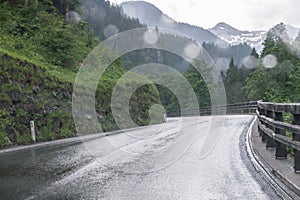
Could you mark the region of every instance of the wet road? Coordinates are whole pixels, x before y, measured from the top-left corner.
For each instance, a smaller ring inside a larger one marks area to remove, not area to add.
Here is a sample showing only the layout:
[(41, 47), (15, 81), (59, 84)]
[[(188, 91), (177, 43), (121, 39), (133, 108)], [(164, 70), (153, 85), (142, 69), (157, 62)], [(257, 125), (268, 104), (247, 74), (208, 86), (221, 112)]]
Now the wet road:
[(191, 118), (184, 123), (177, 119), (169, 119), (167, 124), (147, 127), (79, 143), (65, 144), (34, 148), (8, 153), (0, 154), (0, 199), (144, 199), (274, 199), (274, 194), (267, 193), (253, 177), (248, 168), (241, 156), (241, 151), (245, 145), (243, 137), (253, 118), (252, 116), (226, 116), (220, 121), (221, 135), (215, 138), (215, 143), (210, 143), (209, 155), (201, 156), (201, 149), (205, 147), (207, 133), (213, 133), (216, 127), (211, 126), (211, 117), (205, 117)]

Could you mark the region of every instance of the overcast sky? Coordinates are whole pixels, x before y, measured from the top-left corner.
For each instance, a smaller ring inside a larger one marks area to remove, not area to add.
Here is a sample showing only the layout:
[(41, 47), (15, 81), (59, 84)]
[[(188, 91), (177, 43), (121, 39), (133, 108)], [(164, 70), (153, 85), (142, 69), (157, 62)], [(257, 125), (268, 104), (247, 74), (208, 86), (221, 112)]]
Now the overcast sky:
[[(266, 30), (279, 23), (280, 21), (300, 28), (300, 0), (145, 0), (148, 2), (153, 4), (170, 17), (180, 22), (184, 22), (206, 28), (210, 28), (220, 22), (225, 22), (241, 30)], [(113, 3), (120, 3), (127, 0), (109, 0)]]

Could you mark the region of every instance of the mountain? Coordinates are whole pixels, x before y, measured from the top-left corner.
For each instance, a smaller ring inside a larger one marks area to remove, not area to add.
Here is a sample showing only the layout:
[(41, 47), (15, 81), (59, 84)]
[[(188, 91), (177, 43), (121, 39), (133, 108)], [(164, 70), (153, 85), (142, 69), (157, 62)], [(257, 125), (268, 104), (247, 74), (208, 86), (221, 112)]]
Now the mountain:
[[(234, 57), (234, 62), (239, 66), (243, 65), (246, 59), (250, 54), (253, 47), (255, 48), (258, 53), (261, 53), (264, 47), (263, 44), (266, 38), (268, 31), (264, 30), (250, 31), (237, 29), (228, 24), (222, 22), (207, 30), (203, 28), (184, 23), (177, 22), (165, 14), (155, 6), (147, 2), (141, 1), (129, 1), (121, 4), (124, 14), (132, 18), (138, 19), (142, 23), (150, 27), (155, 27), (175, 30), (188, 36), (198, 42), (198, 44), (202, 45), (204, 48), (214, 60), (217, 66), (217, 68), (223, 71), (227, 69), (230, 59)], [(275, 26), (276, 34), (281, 33), (282, 37), (290, 43), (298, 36), (299, 29), (289, 25), (282, 24), (283, 28), (279, 26)]]
[(271, 28), (269, 32), (278, 36), (285, 42), (290, 44), (294, 42), (296, 39), (299, 33), (299, 31), (300, 29), (283, 23), (280, 23)]
[(252, 48), (248, 45), (244, 43), (242, 44), (238, 44), (233, 46), (229, 46), (226, 48), (220, 47), (220, 46), (213, 43), (203, 43), (203, 47), (207, 52), (214, 60), (217, 67), (220, 71), (226, 71), (229, 65), (231, 58), (234, 58), (234, 62), (237, 66), (241, 66), (245, 62), (245, 58), (246, 58), (251, 54)]
[(139, 19), (140, 22), (150, 27), (154, 27), (156, 26), (160, 29), (162, 28), (175, 30), (188, 36), (198, 42), (198, 44), (203, 46), (204, 48), (214, 60), (219, 71), (224, 71), (227, 69), (230, 59), (233, 57), (236, 64), (240, 66), (245, 58), (249, 55), (251, 51), (251, 47), (245, 44), (241, 43), (236, 43), (232, 46), (210, 31), (203, 28), (184, 23), (177, 22), (165, 14), (155, 6), (147, 2), (141, 1), (129, 1), (121, 4), (124, 14), (130, 17)]
[[(250, 45), (251, 47), (255, 47), (258, 52), (261, 52), (263, 48), (263, 43), (266, 38), (267, 34), (267, 31), (242, 31), (235, 28), (223, 22), (221, 22), (209, 30), (223, 40), (232, 45), (238, 45), (236, 44), (246, 43)], [(274, 32), (278, 35), (280, 35), (283, 40), (289, 43), (293, 42), (296, 38), (297, 37), (299, 32), (299, 28), (294, 27), (290, 25), (282, 23), (280, 23), (269, 30)]]
[(177, 22), (165, 14), (155, 6), (147, 2), (141, 1), (129, 1), (121, 4), (124, 14), (130, 17), (134, 18), (138, 18), (141, 23), (145, 24), (150, 27), (154, 27), (156, 26), (159, 28), (171, 29), (182, 33), (189, 36), (195, 40), (200, 44), (204, 42), (213, 42), (219, 44), (225, 45), (226, 43), (210, 31), (200, 27), (190, 25), (185, 23), (181, 23)]
[(124, 31), (142, 27), (142, 26), (137, 19), (129, 18), (123, 15), (122, 9), (118, 6), (109, 3), (109, 1), (103, 0), (80, 0), (80, 7), (81, 15), (82, 19), (90, 24), (93, 29), (95, 35), (99, 37), (102, 40), (104, 40), (111, 36)]
[(255, 47), (258, 52), (259, 52), (263, 49), (263, 45), (262, 44), (266, 37), (267, 31), (242, 31), (235, 28), (223, 22), (221, 22), (209, 30), (223, 40), (232, 45), (237, 45), (242, 43), (246, 43), (250, 45), (251, 47)]
[(285, 28), (287, 32), (287, 33), (292, 41), (294, 41), (297, 37), (299, 34), (300, 29), (292, 26), (290, 25), (284, 24)]

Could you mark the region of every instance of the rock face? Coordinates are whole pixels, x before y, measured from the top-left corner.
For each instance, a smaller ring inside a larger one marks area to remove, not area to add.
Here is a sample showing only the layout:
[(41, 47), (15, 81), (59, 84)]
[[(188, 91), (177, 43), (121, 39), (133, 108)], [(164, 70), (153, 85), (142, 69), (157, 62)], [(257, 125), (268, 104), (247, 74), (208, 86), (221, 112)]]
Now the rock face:
[(0, 134), (0, 147), (9, 144), (26, 144), (31, 142), (29, 126), (30, 119), (36, 121), (36, 124), (38, 133), (37, 137), (39, 141), (58, 139), (60, 138), (69, 137), (76, 133), (76, 132), (71, 113), (71, 104), (72, 84), (68, 82), (64, 82), (48, 74), (46, 70), (33, 64), (13, 58), (5, 54), (0, 54), (0, 64), (1, 68), (0, 72), (1, 76), (0, 81), (0, 94), (1, 98), (0, 115)]
[[(30, 128), (29, 124), (31, 120), (35, 121), (37, 135), (36, 138), (38, 142), (58, 139), (75, 136), (77, 132), (73, 119), (72, 112), (72, 102), (73, 80), (66, 80), (59, 75), (52, 75), (47, 68), (40, 66), (15, 58), (0, 52), (0, 148), (10, 144), (26, 144), (31, 143)], [(111, 110), (111, 95), (116, 83), (124, 72), (122, 67), (116, 65), (105, 72), (98, 84), (94, 98), (96, 102), (95, 106), (101, 127), (101, 131), (109, 131), (119, 128), (114, 120)], [(157, 89), (152, 83), (142, 87), (130, 97), (130, 112), (133, 121), (139, 125), (148, 125), (151, 120), (148, 112), (152, 105), (160, 104), (159, 95)], [(142, 76), (132, 75), (131, 79), (127, 80), (132, 84), (125, 83), (122, 87), (127, 88), (141, 82), (142, 83), (146, 82)], [(87, 120), (90, 120), (90, 116), (85, 113), (79, 113), (86, 116)], [(83, 92), (83, 97), (87, 98), (85, 89)], [(162, 114), (157, 117), (162, 120), (164, 119)], [(97, 132), (79, 132), (84, 134)], [(87, 125), (83, 123), (82, 126)], [(124, 101), (124, 99), (119, 100)]]

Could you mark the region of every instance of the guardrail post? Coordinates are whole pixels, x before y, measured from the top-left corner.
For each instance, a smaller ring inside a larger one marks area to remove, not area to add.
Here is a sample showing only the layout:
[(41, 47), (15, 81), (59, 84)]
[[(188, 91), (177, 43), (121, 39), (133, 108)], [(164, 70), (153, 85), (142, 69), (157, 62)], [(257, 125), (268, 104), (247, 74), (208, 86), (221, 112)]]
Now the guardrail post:
[[(271, 148), (275, 148), (276, 147), (275, 140), (271, 137), (268, 135), (266, 135), (266, 147), (267, 149)], [(267, 117), (273, 119), (273, 111), (269, 110), (267, 110)], [(266, 125), (269, 129), (273, 130), (273, 127), (270, 125), (266, 124)]]
[[(262, 130), (262, 142), (265, 143), (266, 141), (266, 132), (265, 134)], [(266, 110), (264, 109), (260, 110), (262, 111), (262, 115), (266, 116)], [(263, 121), (262, 124), (264, 124)]]
[[(276, 159), (286, 159), (287, 157), (286, 145), (283, 144), (277, 141), (276, 142), (276, 155), (275, 153)], [(281, 121), (282, 123), (283, 119), (283, 115), (282, 112), (275, 112), (275, 120), (277, 121)], [(286, 135), (286, 131), (278, 128), (275, 128), (275, 134), (283, 135), (284, 136)]]
[[(257, 107), (257, 110), (259, 115), (262, 115), (262, 109), (261, 108)], [(259, 136), (262, 137), (263, 133), (259, 126), (258, 126)], [(259, 116), (258, 117), (259, 117)], [(259, 119), (259, 118), (258, 118)], [(259, 120), (260, 121), (260, 120)]]
[[(300, 173), (300, 152), (295, 149), (294, 150), (294, 169), (296, 173)], [(293, 114), (293, 119), (292, 123), (295, 125), (300, 125), (300, 114)], [(293, 137), (293, 140), (296, 141), (300, 141), (300, 135), (296, 134), (297, 133), (292, 133)]]
[(248, 114), (252, 113), (251, 112), (251, 104), (249, 102), (247, 105), (247, 109), (246, 109)]

